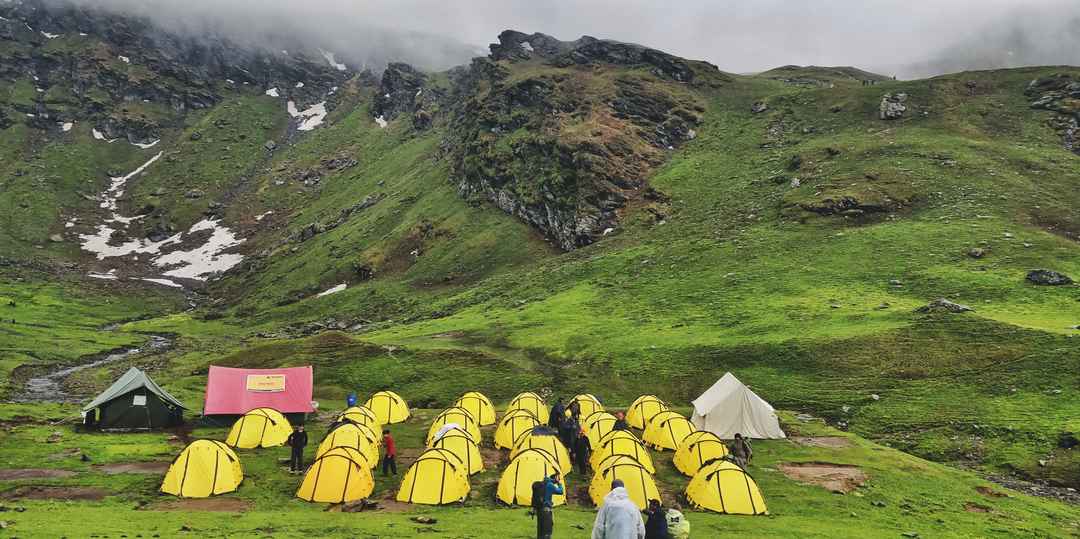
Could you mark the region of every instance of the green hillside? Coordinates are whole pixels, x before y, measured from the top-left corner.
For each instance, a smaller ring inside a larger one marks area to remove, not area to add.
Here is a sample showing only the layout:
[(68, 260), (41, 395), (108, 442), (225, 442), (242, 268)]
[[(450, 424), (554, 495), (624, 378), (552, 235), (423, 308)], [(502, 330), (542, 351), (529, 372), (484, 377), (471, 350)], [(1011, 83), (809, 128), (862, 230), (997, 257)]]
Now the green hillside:
[[(203, 400), (207, 366), (315, 366), (316, 400), (338, 403), (349, 393), (393, 388), (418, 408), (439, 409), (471, 389), (503, 402), (525, 389), (568, 395), (587, 391), (619, 405), (650, 392), (682, 407), (729, 370), (781, 410), (812, 414), (856, 440), (856, 448), (838, 456), (781, 442), (762, 444), (758, 476), (777, 515), (754, 521), (693, 514), (694, 522), (779, 536), (794, 526), (820, 536), (870, 529), (938, 535), (1076, 535), (1075, 507), (1020, 495), (987, 501), (973, 491), (981, 475), (1039, 481), (1057, 489), (1080, 488), (1080, 341), (1080, 287), (1036, 285), (1028, 272), (1043, 269), (1080, 279), (1079, 67), (1051, 67), (962, 73), (915, 81), (896, 81), (856, 69), (788, 66), (749, 77), (631, 45), (588, 38), (573, 42), (507, 31), (486, 57), (446, 73), (423, 74), (394, 63), (381, 78), (290, 60), (248, 83), (176, 79), (153, 52), (118, 64), (109, 37), (17, 37), (0, 47), (0, 82), (0, 365), (1, 416), (20, 424), (0, 444), (21, 455), (4, 466), (24, 467), (32, 441), (49, 435), (45, 421), (78, 416), (74, 404), (20, 404), (28, 378), (165, 335), (171, 346), (79, 372), (63, 382), (75, 402), (101, 390), (132, 364), (141, 366), (195, 410)], [(769, 468), (792, 459), (856, 464), (873, 470), (869, 491), (843, 498), (797, 485)], [(236, 533), (260, 534), (258, 521), (291, 491), (266, 451), (254, 465), (273, 491), (239, 493), (256, 508), (233, 523)], [(204, 255), (203, 263), (241, 254), (243, 260), (222, 273), (178, 277), (161, 253), (201, 250), (223, 229), (236, 236), (227, 249)], [(73, 503), (65, 514), (90, 518), (149, 499), (154, 478), (122, 476), (105, 504)], [(72, 78), (91, 87), (76, 100), (56, 97), (69, 81), (29, 80), (20, 69), (60, 58), (81, 67)], [(329, 533), (353, 515), (327, 515), (293, 501), (281, 534)], [(435, 510), (449, 534), (478, 522), (504, 525), (484, 494), (464, 515)], [(176, 452), (156, 435), (134, 438), (107, 460), (143, 460)], [(94, 256), (85, 240), (105, 225), (116, 229), (107, 246), (144, 245), (122, 256)], [(216, 516), (152, 515), (166, 530), (221, 522)], [(405, 523), (398, 515), (380, 513), (364, 524), (369, 534)], [(109, 185), (142, 166), (110, 206)], [(940, 298), (969, 307), (968, 312), (921, 308)], [(14, 518), (45, 526), (46, 535), (72, 533), (64, 523)], [(182, 110), (161, 106), (163, 96), (205, 104)], [(573, 508), (559, 525), (588, 522), (591, 512)], [(76, 443), (111, 452), (99, 436), (78, 436)], [(68, 482), (102, 487), (103, 478), (87, 473)], [(122, 94), (143, 91), (151, 103), (129, 103)], [(118, 130), (116, 142), (103, 141), (98, 127)], [(311, 130), (303, 129), (320, 105), (326, 112)], [(86, 468), (67, 459), (47, 467)], [(990, 513), (963, 511), (968, 501)]]

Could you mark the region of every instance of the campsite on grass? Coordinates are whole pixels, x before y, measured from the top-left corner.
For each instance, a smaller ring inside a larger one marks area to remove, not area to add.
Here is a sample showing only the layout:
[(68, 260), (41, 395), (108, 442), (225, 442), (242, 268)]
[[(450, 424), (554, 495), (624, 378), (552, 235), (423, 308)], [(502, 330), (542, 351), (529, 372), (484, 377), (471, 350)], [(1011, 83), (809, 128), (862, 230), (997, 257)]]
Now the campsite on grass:
[[(3, 494), (2, 507), (17, 510), (21, 521), (59, 503), (90, 517), (116, 511), (124, 517), (94, 521), (95, 536), (137, 532), (167, 536), (186, 531), (209, 535), (271, 529), (259, 521), (287, 509), (290, 520), (272, 524), (275, 535), (299, 535), (310, 529), (351, 530), (380, 537), (410, 537), (423, 532), (454, 537), (531, 537), (536, 487), (554, 473), (562, 475), (565, 493), (552, 496), (555, 536), (586, 537), (615, 480), (620, 480), (630, 501), (643, 511), (651, 500), (661, 500), (674, 537), (715, 537), (733, 530), (764, 536), (785, 536), (787, 527), (810, 525), (814, 506), (869, 507), (888, 515), (893, 502), (881, 488), (902, 486), (935, 498), (939, 513), (969, 517), (971, 508), (1005, 503), (1013, 511), (1033, 511), (1034, 503), (971, 476), (910, 457), (830, 428), (815, 418), (779, 413), (729, 372), (686, 407), (649, 394), (619, 405), (594, 394), (556, 396), (545, 390), (519, 393), (499, 404), (478, 391), (465, 392), (440, 409), (410, 407), (406, 397), (386, 388), (335, 406), (313, 400), (312, 368), (234, 369), (213, 366), (208, 369), (202, 415), (180, 419), (179, 411), (198, 407), (181, 403), (139, 369), (132, 368), (87, 406), (82, 423), (60, 422), (48, 441), (60, 451), (59, 468), (0, 469), (0, 480), (18, 480), (22, 486)], [(290, 474), (290, 443), (301, 425), (310, 436), (300, 469)], [(32, 528), (45, 536), (71, 533), (81, 525), (35, 518)], [(930, 489), (926, 485), (945, 482), (970, 488), (960, 509), (951, 512), (942, 502), (957, 495), (953, 489)], [(879, 518), (863, 519), (850, 510), (852, 534), (867, 527), (882, 531), (892, 526)], [(398, 468), (387, 475), (383, 460), (392, 444)], [(122, 495), (97, 485), (116, 479), (128, 486)], [(15, 437), (40, 435), (40, 429), (14, 426)], [(732, 438), (744, 432), (751, 457)], [(920, 479), (903, 470), (919, 470)]]

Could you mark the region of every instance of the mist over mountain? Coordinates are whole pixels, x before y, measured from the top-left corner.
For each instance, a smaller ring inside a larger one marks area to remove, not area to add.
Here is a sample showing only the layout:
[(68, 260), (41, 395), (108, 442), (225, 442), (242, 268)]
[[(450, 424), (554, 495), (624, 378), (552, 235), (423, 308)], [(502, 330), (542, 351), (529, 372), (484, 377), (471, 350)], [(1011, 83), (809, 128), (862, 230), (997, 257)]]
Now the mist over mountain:
[(757, 72), (781, 65), (853, 65), (906, 78), (959, 70), (1071, 63), (1080, 63), (1079, 3), (1066, 0), (948, 0), (920, 3), (885, 0), (864, 3), (848, 0), (797, 3), (773, 0), (751, 2), (693, 0), (673, 5), (642, 0), (614, 1), (555, 0), (547, 2), (472, 0), (448, 3), (419, 0), (353, 2), (344, 0), (193, 0), (181, 3), (159, 0), (46, 0), (54, 4), (66, 3), (146, 17), (170, 31), (224, 34), (237, 41), (278, 48), (295, 41), (332, 50), (353, 67), (380, 67), (388, 61), (404, 61), (432, 71), (459, 65), (484, 52), (492, 37), (507, 28), (544, 32), (566, 40), (588, 35), (639, 43), (684, 57), (707, 60), (731, 72)]

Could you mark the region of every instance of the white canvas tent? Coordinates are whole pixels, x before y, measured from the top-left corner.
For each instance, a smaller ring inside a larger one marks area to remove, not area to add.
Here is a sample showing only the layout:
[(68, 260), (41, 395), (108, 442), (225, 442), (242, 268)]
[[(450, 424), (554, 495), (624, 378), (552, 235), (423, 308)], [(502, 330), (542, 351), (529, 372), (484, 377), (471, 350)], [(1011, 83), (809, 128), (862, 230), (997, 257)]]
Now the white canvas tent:
[(768, 439), (787, 438), (781, 429), (773, 407), (744, 385), (730, 372), (725, 375), (692, 403), (694, 408), (691, 420), (698, 429), (712, 432), (722, 439), (732, 439), (736, 433), (740, 433), (745, 437), (757, 439)]

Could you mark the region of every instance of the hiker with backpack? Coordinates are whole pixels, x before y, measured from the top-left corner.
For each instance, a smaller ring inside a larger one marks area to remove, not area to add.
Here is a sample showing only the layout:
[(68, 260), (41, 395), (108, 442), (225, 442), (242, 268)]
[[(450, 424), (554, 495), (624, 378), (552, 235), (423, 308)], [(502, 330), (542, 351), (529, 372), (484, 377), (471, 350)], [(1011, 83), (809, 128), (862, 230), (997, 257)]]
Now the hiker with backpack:
[(291, 433), (287, 439), (286, 444), (291, 448), (290, 465), (290, 472), (295, 473), (300, 473), (303, 469), (303, 453), (308, 441), (308, 436), (302, 424), (297, 426), (293, 433)]
[(741, 435), (741, 433), (736, 433), (729, 449), (732, 458), (739, 467), (745, 469), (753, 455), (753, 452), (748, 440)]
[(553, 531), (553, 495), (564, 495), (564, 489), (561, 483), (559, 472), (555, 472), (541, 481), (537, 481), (532, 484), (532, 505), (537, 521), (537, 539), (551, 539)]
[(550, 428), (559, 429), (566, 409), (562, 401), (561, 397), (556, 397), (555, 402), (551, 409), (549, 414), (548, 425)]
[(649, 501), (649, 505), (645, 512), (648, 518), (645, 524), (645, 539), (670, 539), (667, 519), (665, 510), (662, 506), (661, 501), (657, 499), (653, 499)]

